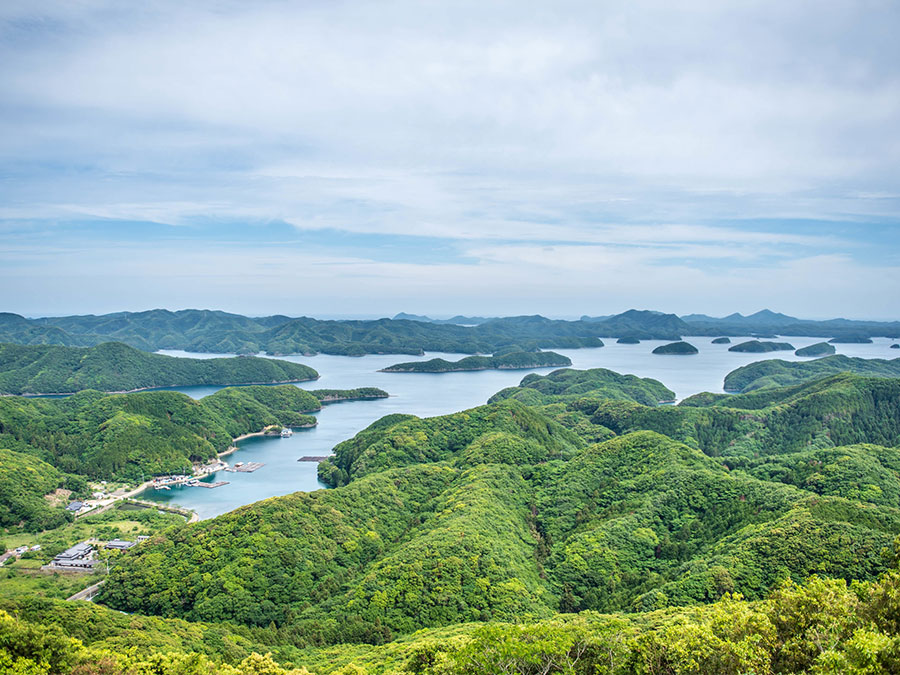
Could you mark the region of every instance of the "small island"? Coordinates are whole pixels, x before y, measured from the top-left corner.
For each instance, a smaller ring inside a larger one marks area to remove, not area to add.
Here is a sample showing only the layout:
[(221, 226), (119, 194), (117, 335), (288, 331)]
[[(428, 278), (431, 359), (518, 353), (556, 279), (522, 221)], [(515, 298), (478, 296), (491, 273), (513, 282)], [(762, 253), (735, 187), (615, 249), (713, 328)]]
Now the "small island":
[(622, 337), (617, 339), (617, 344), (628, 344), (632, 345), (636, 344), (640, 344), (640, 340), (636, 337), (630, 336)]
[(398, 363), (380, 370), (379, 372), (400, 373), (439, 373), (498, 369), (502, 370), (511, 369), (527, 369), (545, 367), (564, 367), (573, 364), (569, 358), (551, 351), (541, 352), (519, 352), (508, 353), (497, 356), (472, 356), (453, 362), (438, 358), (425, 361)]
[(689, 355), (698, 354), (699, 350), (691, 344), (683, 341), (680, 341), (659, 346), (652, 351), (652, 354), (667, 355)]
[(364, 387), (360, 388), (346, 390), (330, 389), (324, 389), (310, 390), (310, 394), (314, 395), (322, 404), (355, 401), (381, 399), (390, 397), (388, 393), (381, 389), (373, 387)]
[(731, 342), (730, 338), (728, 337), (719, 337), (712, 340), (710, 344), (730, 344)]
[(803, 348), (797, 349), (794, 355), (804, 357), (811, 357), (826, 356), (835, 354), (836, 350), (834, 346), (826, 342), (820, 342)]
[(775, 351), (794, 351), (794, 346), (788, 343), (767, 342), (763, 342), (756, 340), (750, 340), (730, 347), (728, 351), (733, 352), (756, 353), (763, 353)]
[(900, 343), (894, 343), (890, 345), (890, 348), (895, 349), (900, 349)]
[(869, 344), (873, 342), (871, 338), (863, 336), (843, 336), (841, 337), (836, 337), (829, 340), (829, 343), (836, 344)]

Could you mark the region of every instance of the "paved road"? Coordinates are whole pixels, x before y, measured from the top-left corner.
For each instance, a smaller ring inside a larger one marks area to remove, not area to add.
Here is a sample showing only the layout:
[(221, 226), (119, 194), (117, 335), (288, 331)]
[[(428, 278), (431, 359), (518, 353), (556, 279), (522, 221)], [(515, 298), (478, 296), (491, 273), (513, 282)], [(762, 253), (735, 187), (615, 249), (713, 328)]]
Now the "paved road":
[(90, 600), (94, 597), (105, 580), (101, 580), (101, 581), (76, 593), (67, 599), (67, 601), (84, 600)]

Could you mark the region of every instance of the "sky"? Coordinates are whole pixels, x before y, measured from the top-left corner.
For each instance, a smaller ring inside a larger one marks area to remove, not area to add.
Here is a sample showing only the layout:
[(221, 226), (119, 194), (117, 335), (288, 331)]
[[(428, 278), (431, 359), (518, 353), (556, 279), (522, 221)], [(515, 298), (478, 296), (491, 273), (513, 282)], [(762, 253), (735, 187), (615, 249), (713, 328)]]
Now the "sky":
[(655, 2), (399, 1), (113, 2), (101, 0), (33, 0), (0, 3), (0, 310), (35, 316), (168, 308), (214, 308), (254, 315), (389, 316), (401, 310), (435, 316), (541, 314), (556, 317), (609, 314), (633, 308), (718, 315), (767, 308), (806, 318), (900, 319), (900, 39), (900, 3), (893, 1)]

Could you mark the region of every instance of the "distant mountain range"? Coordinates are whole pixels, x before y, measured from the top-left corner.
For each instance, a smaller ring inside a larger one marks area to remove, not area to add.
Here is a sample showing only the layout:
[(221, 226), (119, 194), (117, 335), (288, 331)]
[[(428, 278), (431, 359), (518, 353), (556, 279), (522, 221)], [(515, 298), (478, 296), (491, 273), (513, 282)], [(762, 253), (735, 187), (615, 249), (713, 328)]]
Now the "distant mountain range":
[(401, 312), (392, 317), (395, 320), (408, 320), (440, 324), (451, 324), (465, 326), (470, 326), (479, 325), (495, 319), (496, 317), (491, 318), (479, 317), (470, 317), (459, 315), (446, 319), (435, 319), (422, 315), (409, 314)]
[(696, 335), (744, 335), (750, 333), (839, 338), (868, 337), (889, 337), (896, 338), (900, 333), (900, 322), (857, 321), (840, 318), (827, 320), (806, 320), (765, 309), (746, 316), (739, 313), (734, 313), (721, 318), (717, 318), (702, 314), (691, 314), (680, 317), (688, 325), (687, 330)]
[(444, 320), (433, 320), (426, 316), (399, 313), (394, 319), (360, 320), (320, 320), (308, 317), (293, 318), (286, 316), (251, 317), (210, 310), (189, 310), (173, 311), (158, 309), (151, 311), (29, 319), (13, 313), (0, 313), (0, 343), (91, 346), (110, 341), (122, 342), (142, 350), (176, 349), (199, 352), (251, 354), (263, 351), (273, 354), (316, 353), (359, 355), (374, 353), (421, 354), (424, 350), (477, 354), (602, 346), (601, 337), (676, 340), (686, 336), (800, 335), (842, 340), (876, 337), (900, 338), (900, 322), (853, 321), (839, 318), (826, 321), (805, 320), (766, 310), (746, 316), (737, 313), (720, 318), (699, 314), (680, 316), (654, 311), (633, 309), (613, 316), (584, 316), (578, 321), (553, 320), (539, 315), (496, 318), (458, 316)]

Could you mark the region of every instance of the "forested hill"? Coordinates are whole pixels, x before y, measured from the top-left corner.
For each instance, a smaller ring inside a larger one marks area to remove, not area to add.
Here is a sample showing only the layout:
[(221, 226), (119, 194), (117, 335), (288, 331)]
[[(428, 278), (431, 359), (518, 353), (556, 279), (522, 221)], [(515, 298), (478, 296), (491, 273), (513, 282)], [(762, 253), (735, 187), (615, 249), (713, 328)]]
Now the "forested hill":
[(145, 352), (121, 343), (104, 343), (90, 348), (38, 345), (0, 344), (0, 394), (35, 394), (70, 393), (87, 389), (115, 392), (173, 386), (262, 384), (296, 382), (318, 379), (318, 372), (307, 366), (280, 360), (251, 357), (204, 359), (178, 358)]
[[(872, 580), (890, 568), (892, 542), (900, 532), (900, 455), (893, 447), (900, 439), (900, 381), (841, 376), (771, 397), (771, 406), (722, 407), (695, 400), (692, 406), (644, 406), (629, 400), (593, 399), (551, 379), (535, 405), (508, 399), (452, 415), (426, 419), (393, 414), (337, 447), (334, 460), (323, 464), (323, 477), (341, 487), (272, 499), (160, 536), (123, 560), (106, 584), (101, 601), (119, 609), (206, 621), (232, 621), (249, 626), (270, 626), (299, 644), (378, 643), (425, 628), (488, 620), (522, 621), (576, 611), (628, 612), (711, 602), (732, 591), (760, 600), (786, 579), (802, 580), (813, 574), (842, 579)], [(588, 441), (605, 428), (605, 441)]]
[(859, 339), (878, 336), (895, 338), (900, 337), (900, 321), (885, 322), (841, 319), (821, 320), (806, 320), (767, 310), (762, 310), (750, 315), (743, 315), (736, 313), (720, 318), (699, 314), (684, 315), (680, 318), (688, 325), (686, 335), (720, 335), (741, 336), (753, 334), (796, 336), (834, 337), (844, 339)]
[(781, 360), (769, 360), (754, 362), (730, 372), (725, 378), (724, 387), (727, 391), (748, 392), (760, 389), (797, 384), (841, 372), (845, 372), (878, 377), (900, 377), (900, 358), (890, 360), (857, 358), (840, 355), (833, 355), (811, 361), (797, 362), (789, 362)]
[(654, 405), (675, 400), (675, 394), (659, 381), (649, 378), (640, 378), (634, 375), (623, 375), (607, 369), (598, 368), (586, 370), (561, 369), (544, 376), (533, 373), (525, 376), (517, 387), (510, 387), (502, 390), (490, 398), (489, 403), (512, 398), (528, 404), (545, 404), (563, 401), (611, 399), (632, 401), (646, 405)]

